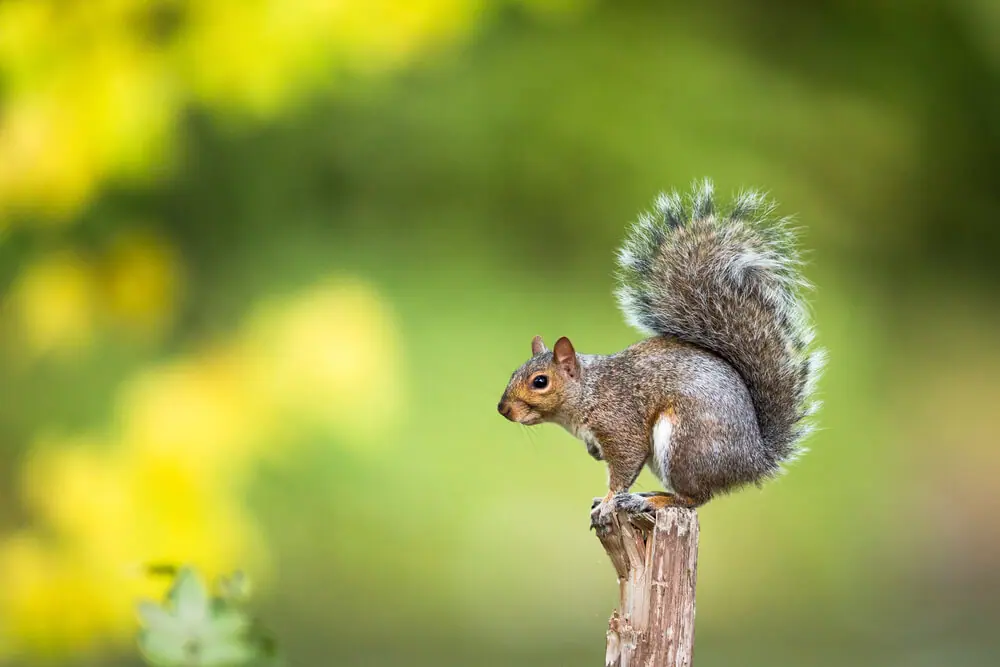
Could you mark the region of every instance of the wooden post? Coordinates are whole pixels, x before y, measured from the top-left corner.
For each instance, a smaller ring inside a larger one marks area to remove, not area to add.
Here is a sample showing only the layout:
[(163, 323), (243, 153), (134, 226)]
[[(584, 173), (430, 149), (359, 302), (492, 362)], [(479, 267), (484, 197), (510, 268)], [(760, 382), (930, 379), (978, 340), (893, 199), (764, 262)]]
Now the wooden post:
[(616, 514), (609, 526), (598, 530), (598, 535), (617, 572), (620, 589), (620, 603), (610, 618), (607, 636), (606, 667), (691, 667), (693, 651), (699, 525), (696, 510), (669, 506), (652, 514), (638, 515)]

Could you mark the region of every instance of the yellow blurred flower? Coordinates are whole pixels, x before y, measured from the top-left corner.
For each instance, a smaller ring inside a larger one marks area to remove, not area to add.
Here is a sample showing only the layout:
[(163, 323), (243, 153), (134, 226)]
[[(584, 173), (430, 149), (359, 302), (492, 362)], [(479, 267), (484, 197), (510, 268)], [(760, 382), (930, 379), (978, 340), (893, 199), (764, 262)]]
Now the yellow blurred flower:
[(377, 0), (373, 2), (347, 2), (338, 4), (336, 10), (329, 13), (326, 26), (337, 54), (354, 69), (374, 69), (396, 64), (423, 47), (452, 38), (468, 30), (487, 5), (485, 0)]
[(268, 438), (275, 416), (275, 408), (248, 383), (245, 359), (235, 351), (219, 347), (193, 358), (162, 365), (144, 373), (126, 385), (118, 405), (118, 416), (123, 441), (133, 448), (154, 453), (169, 453), (190, 458), (211, 474), (226, 467), (230, 475), (242, 473), (258, 456), (259, 445)]
[(228, 478), (225, 470), (206, 470), (203, 462), (184, 451), (153, 451), (133, 447), (98, 448), (81, 441), (69, 441), (57, 446), (42, 447), (26, 467), (23, 482), (25, 499), (45, 525), (87, 557), (122, 568), (149, 562), (194, 563), (216, 573), (228, 571), (256, 556), (253, 524), (239, 506), (242, 490), (238, 474)]
[(0, 544), (0, 610), (4, 640), (3, 650), (7, 655), (29, 652), (38, 655), (56, 656), (94, 648), (109, 636), (121, 637), (130, 624), (131, 604), (121, 605), (122, 601), (113, 599), (119, 592), (108, 589), (110, 582), (94, 576), (85, 562), (65, 550), (44, 544), (34, 535), (20, 534), (8, 538)]
[(29, 349), (35, 353), (79, 351), (91, 342), (96, 324), (97, 289), (95, 272), (92, 266), (72, 253), (60, 252), (45, 257), (26, 267), (12, 291), (12, 305), (14, 314)]
[(254, 386), (284, 412), (310, 423), (329, 427), (345, 435), (346, 443), (370, 449), (376, 438), (394, 424), (401, 411), (402, 379), (399, 343), (395, 333), (395, 324), (387, 306), (374, 289), (360, 282), (330, 281), (287, 301), (270, 304), (260, 309), (251, 325), (248, 340), (248, 360)]
[(296, 70), (314, 68), (321, 53), (317, 39), (322, 24), (313, 19), (316, 12), (339, 3), (322, 3), (216, 0), (190, 5), (187, 27), (174, 48), (177, 64), (195, 97), (227, 111), (248, 110), (261, 116), (275, 112), (288, 94), (292, 92), (301, 77)]
[(163, 160), (168, 133), (176, 122), (179, 101), (163, 55), (145, 43), (134, 19), (134, 2), (97, 1), (78, 8), (35, 2), (11, 2), (0, 14), (0, 33), (11, 41), (6, 48), (0, 48), (0, 71), (6, 74), (8, 87), (0, 133), (0, 216), (27, 210), (44, 214), (43, 220), (64, 221), (92, 196), (101, 181), (115, 175), (141, 175)]
[(389, 309), (375, 289), (358, 281), (326, 281), (301, 293), (261, 307), (229, 345), (217, 346), (151, 369), (125, 385), (118, 403), (118, 423), (107, 437), (41, 438), (32, 449), (20, 477), (25, 506), (36, 520), (34, 530), (0, 541), (0, 626), (10, 650), (63, 653), (84, 650), (98, 643), (122, 641), (134, 631), (133, 601), (139, 597), (159, 597), (162, 582), (150, 582), (136, 573), (143, 563), (193, 564), (210, 577), (245, 568), (266, 579), (267, 551), (243, 498), (255, 464), (295, 441), (295, 426), (334, 428), (346, 444), (371, 449), (375, 438), (399, 416), (402, 399), (400, 349)]
[(141, 575), (143, 563), (193, 564), (209, 576), (216, 576), (247, 566), (259, 573), (267, 560), (254, 523), (241, 504), (241, 495), (224, 473), (205, 474), (200, 461), (180, 452), (151, 452), (147, 450), (104, 446), (80, 440), (60, 443), (44, 443), (26, 467), (23, 479), (24, 495), (40, 521), (44, 534), (53, 535), (52, 545), (44, 545), (30, 532), (0, 541), (0, 626), (6, 631), (6, 642), (12, 650), (65, 652), (85, 650), (101, 642), (126, 640), (134, 631), (133, 604), (138, 597), (159, 596), (164, 583)]
[(319, 0), (217, 0), (191, 4), (187, 27), (176, 46), (179, 68), (196, 97), (228, 110), (246, 110), (263, 115), (273, 113), (297, 99), (302, 91), (331, 81), (338, 69), (379, 69), (396, 64), (420, 48), (452, 37), (466, 30), (485, 5), (485, 0), (354, 0), (338, 2)]
[[(43, 219), (68, 222), (108, 178), (154, 176), (163, 171), (184, 107), (193, 101), (217, 109), (270, 116), (287, 108), (310, 91), (332, 87), (341, 71), (370, 71), (399, 66), (423, 51), (465, 35), (497, 0), (203, 0), (191, 3), (96, 0), (71, 4), (56, 0), (6, 0), (0, 3), (0, 74), (4, 82), (4, 112), (0, 120), (0, 223), (23, 211), (44, 214)], [(523, 5), (550, 13), (588, 4), (589, 0), (520, 0)]]
[(89, 259), (65, 250), (53, 252), (26, 266), (12, 288), (12, 306), (16, 322), (30, 351), (36, 354), (51, 352), (79, 352), (93, 341), (102, 319), (130, 332), (146, 336), (161, 332), (173, 314), (179, 288), (179, 266), (171, 247), (166, 241), (145, 232), (128, 232), (115, 239), (105, 255)]
[(64, 439), (42, 438), (33, 446), (21, 475), (21, 490), (26, 504), (44, 524), (64, 538), (73, 541), (86, 541), (96, 551), (118, 552), (119, 538), (111, 531), (94, 532), (89, 521), (100, 518), (101, 525), (111, 527), (127, 525), (130, 510), (127, 492), (121, 480), (119, 466), (110, 464), (115, 450), (107, 443), (87, 437)]
[(122, 562), (135, 564), (152, 562), (189, 563), (197, 566), (204, 575), (214, 577), (241, 568), (252, 569), (259, 574), (266, 556), (255, 523), (243, 505), (244, 489), (226, 477), (226, 471), (218, 471), (210, 479), (196, 459), (163, 453), (155, 454), (139, 450), (129, 450), (119, 463), (134, 510), (130, 523), (118, 528), (128, 536), (127, 548), (122, 554)]
[(167, 241), (147, 232), (127, 232), (115, 239), (103, 262), (103, 305), (109, 317), (113, 322), (141, 335), (149, 335), (161, 332), (173, 314), (180, 287), (179, 265), (172, 248)]

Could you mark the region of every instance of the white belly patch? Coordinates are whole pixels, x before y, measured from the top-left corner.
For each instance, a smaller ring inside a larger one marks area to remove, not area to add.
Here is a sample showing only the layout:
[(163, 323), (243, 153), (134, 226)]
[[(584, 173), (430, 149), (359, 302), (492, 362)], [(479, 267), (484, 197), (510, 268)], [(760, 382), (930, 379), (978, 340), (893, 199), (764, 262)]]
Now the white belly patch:
[(667, 491), (673, 491), (670, 478), (671, 439), (674, 423), (668, 414), (662, 414), (653, 427), (651, 439), (651, 451), (649, 465), (650, 469), (663, 484)]

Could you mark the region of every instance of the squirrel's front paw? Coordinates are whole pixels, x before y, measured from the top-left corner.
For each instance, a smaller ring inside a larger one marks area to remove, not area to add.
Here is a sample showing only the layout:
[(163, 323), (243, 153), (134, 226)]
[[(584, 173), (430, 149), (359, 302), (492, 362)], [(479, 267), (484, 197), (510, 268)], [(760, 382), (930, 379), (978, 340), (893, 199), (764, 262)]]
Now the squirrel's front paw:
[(607, 527), (611, 524), (613, 514), (615, 510), (612, 502), (602, 502), (602, 499), (598, 499), (598, 504), (592, 510), (590, 515), (591, 519), (591, 529), (600, 530)]
[(624, 512), (628, 514), (634, 514), (652, 513), (664, 506), (676, 504), (681, 504), (676, 496), (662, 492), (642, 493), (635, 493), (622, 492), (615, 494), (609, 494), (602, 498), (594, 498), (592, 503), (591, 518), (591, 527), (595, 529), (610, 525), (612, 515), (617, 512)]
[(614, 500), (616, 496), (609, 492), (604, 498), (594, 498), (591, 511), (591, 528), (599, 530), (610, 525), (612, 516), (616, 508)]

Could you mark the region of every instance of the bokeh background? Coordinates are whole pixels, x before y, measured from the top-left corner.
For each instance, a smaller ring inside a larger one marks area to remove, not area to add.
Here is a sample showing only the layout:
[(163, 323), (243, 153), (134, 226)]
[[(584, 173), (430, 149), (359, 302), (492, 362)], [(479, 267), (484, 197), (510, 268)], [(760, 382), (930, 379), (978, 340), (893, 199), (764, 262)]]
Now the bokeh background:
[[(530, 337), (570, 335), (583, 352), (612, 352), (635, 340), (611, 298), (613, 254), (627, 224), (659, 192), (710, 175), (723, 195), (748, 185), (766, 188), (803, 227), (820, 342), (830, 353), (820, 431), (790, 475), (764, 488), (717, 500), (703, 510), (696, 653), (699, 665), (951, 666), (1000, 664), (1000, 448), (998, 444), (1000, 285), (1000, 4), (990, 0), (624, 2), (516, 0), (5, 0), (0, 6), (0, 657), (5, 664), (134, 665), (135, 598), (158, 593), (138, 569), (145, 562), (189, 562), (209, 575), (244, 567), (256, 581), (256, 606), (294, 665), (597, 665), (602, 659), (607, 618), (617, 598), (612, 569), (587, 526), (590, 499), (604, 491), (605, 471), (558, 427), (515, 428), (494, 411), (510, 372), (528, 356)], [(647, 472), (637, 487), (657, 488)]]

